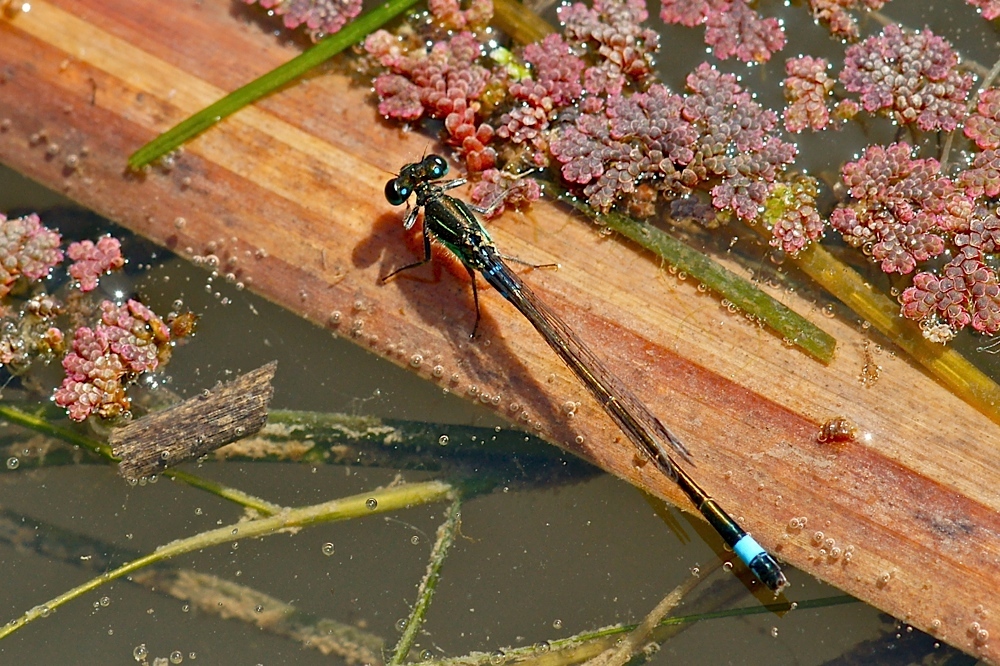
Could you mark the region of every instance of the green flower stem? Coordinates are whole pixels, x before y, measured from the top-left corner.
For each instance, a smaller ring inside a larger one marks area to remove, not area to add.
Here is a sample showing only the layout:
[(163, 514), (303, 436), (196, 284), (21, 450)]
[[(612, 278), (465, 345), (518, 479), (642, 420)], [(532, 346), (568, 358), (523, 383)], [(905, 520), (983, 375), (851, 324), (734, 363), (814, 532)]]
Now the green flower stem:
[(403, 631), (393, 651), (389, 666), (398, 666), (404, 663), (422, 627), (440, 577), (440, 572), (460, 525), (461, 501), (457, 495), (446, 513), (445, 522), (438, 528), (436, 541), (432, 550), (428, 569), (418, 588), (417, 599), (407, 620)]
[(129, 157), (128, 164), (131, 169), (136, 170), (164, 156), (226, 117), (295, 79), (311, 69), (358, 42), (393, 18), (413, 7), (420, 0), (392, 0), (348, 24), (338, 32), (324, 39), (300, 55), (231, 93), (186, 119), (141, 148)]
[(586, 204), (569, 196), (565, 191), (548, 184), (547, 188), (556, 192), (559, 199), (569, 204), (600, 224), (604, 225), (654, 253), (732, 303), (741, 310), (759, 319), (789, 342), (823, 363), (829, 363), (833, 357), (836, 341), (832, 336), (742, 278), (662, 231), (623, 215), (613, 213), (601, 214)]
[(930, 342), (923, 337), (918, 327), (900, 315), (898, 304), (873, 288), (855, 271), (836, 259), (822, 247), (813, 243), (793, 259), (800, 269), (921, 364), (956, 395), (995, 422), (1000, 424), (1000, 387), (959, 353), (950, 347)]
[(405, 484), (310, 506), (287, 510), (277, 515), (236, 523), (165, 544), (153, 552), (93, 579), (56, 597), (43, 605), (37, 606), (0, 628), (0, 640), (38, 618), (47, 616), (59, 607), (109, 582), (130, 574), (145, 567), (165, 561), (176, 556), (243, 539), (271, 535), (283, 530), (389, 512), (451, 498), (455, 495), (454, 486), (440, 481), (431, 481), (422, 483)]
[[(71, 429), (54, 425), (38, 415), (26, 412), (10, 405), (0, 404), (0, 419), (25, 427), (94, 452), (110, 462), (117, 463), (118, 459), (113, 456), (111, 447), (107, 444), (85, 436)], [(272, 515), (282, 510), (280, 506), (235, 489), (180, 470), (165, 470), (161, 476), (181, 481), (236, 503), (265, 515)]]

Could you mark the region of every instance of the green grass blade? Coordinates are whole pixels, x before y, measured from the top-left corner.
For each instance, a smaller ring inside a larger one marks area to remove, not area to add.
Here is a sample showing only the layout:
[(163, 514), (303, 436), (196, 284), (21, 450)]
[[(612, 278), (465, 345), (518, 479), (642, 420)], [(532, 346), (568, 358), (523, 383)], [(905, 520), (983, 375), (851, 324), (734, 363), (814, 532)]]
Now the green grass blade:
[(371, 11), (347, 25), (340, 31), (324, 39), (305, 52), (226, 96), (197, 113), (191, 116), (139, 149), (128, 158), (128, 166), (135, 170), (147, 165), (169, 153), (226, 117), (286, 84), (340, 52), (358, 42), (393, 18), (413, 7), (420, 0), (392, 0)]
[(835, 338), (811, 322), (762, 291), (747, 280), (737, 275), (659, 229), (613, 212), (602, 214), (548, 183), (547, 188), (556, 193), (559, 198), (592, 219), (660, 256), (668, 263), (731, 302), (742, 311), (753, 315), (790, 343), (826, 365), (832, 360), (836, 344)]

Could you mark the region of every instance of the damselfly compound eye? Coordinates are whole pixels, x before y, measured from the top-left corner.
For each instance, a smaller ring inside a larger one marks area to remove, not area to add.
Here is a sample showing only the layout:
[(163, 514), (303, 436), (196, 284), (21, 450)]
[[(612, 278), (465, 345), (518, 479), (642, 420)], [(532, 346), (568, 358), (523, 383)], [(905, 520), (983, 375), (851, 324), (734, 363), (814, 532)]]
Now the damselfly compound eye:
[(397, 178), (387, 181), (385, 188), (385, 197), (390, 204), (395, 205), (400, 205), (406, 202), (411, 193), (411, 188), (399, 183)]
[(440, 156), (434, 154), (430, 154), (423, 160), (427, 167), (428, 178), (436, 180), (444, 177), (447, 173), (449, 169), (447, 162)]

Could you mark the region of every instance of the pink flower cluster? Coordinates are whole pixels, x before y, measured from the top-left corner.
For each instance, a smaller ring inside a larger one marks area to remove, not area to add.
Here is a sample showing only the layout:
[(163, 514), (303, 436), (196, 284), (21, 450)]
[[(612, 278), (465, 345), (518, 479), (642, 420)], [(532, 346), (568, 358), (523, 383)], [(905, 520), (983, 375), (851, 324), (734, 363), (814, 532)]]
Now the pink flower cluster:
[(786, 40), (780, 21), (772, 17), (764, 18), (751, 8), (749, 0), (662, 0), (660, 17), (667, 24), (679, 24), (691, 27), (702, 24), (706, 26), (705, 42), (713, 48), (714, 55), (722, 61), (734, 56), (743, 62), (766, 62), (772, 55), (784, 47)]
[(831, 33), (840, 37), (853, 40), (858, 38), (858, 23), (849, 11), (862, 6), (870, 10), (880, 9), (886, 0), (809, 0), (815, 18), (828, 24)]
[(55, 403), (66, 408), (71, 419), (82, 422), (93, 412), (104, 418), (122, 415), (129, 411), (131, 403), (125, 392), (125, 384), (143, 372), (152, 371), (170, 356), (170, 331), (166, 324), (149, 309), (137, 301), (129, 300), (126, 304), (118, 306), (108, 300), (101, 303), (101, 322), (92, 328), (80, 326), (74, 334), (71, 351), (62, 361), (66, 376), (54, 395)]
[(494, 11), (492, 0), (472, 0), (468, 4), (468, 9), (462, 10), (459, 0), (428, 0), (428, 9), (443, 28), (454, 31), (467, 30), (476, 30), (485, 28), (493, 17)]
[(374, 83), (375, 90), (380, 99), (379, 112), (388, 117), (411, 121), (426, 116), (443, 120), (449, 143), (461, 147), (470, 171), (480, 171), (493, 167), (497, 154), (489, 145), (494, 133), (493, 127), (481, 121), (479, 100), (491, 79), (491, 72), (477, 63), (482, 54), (480, 45), (472, 33), (459, 32), (446, 41), (436, 42), (428, 53), (421, 47), (404, 51), (400, 41), (388, 32), (379, 30), (366, 38), (365, 49), (390, 71), (377, 77)]
[(992, 20), (1000, 17), (1000, 0), (966, 0), (967, 3), (978, 8), (984, 18), (988, 20)]
[(641, 24), (648, 17), (645, 0), (594, 0), (592, 8), (578, 2), (558, 8), (558, 17), (563, 24), (566, 41), (576, 49), (596, 56), (595, 60), (584, 72), (584, 87), (593, 95), (602, 93), (620, 94), (626, 82), (632, 82), (639, 88), (645, 87), (653, 73), (652, 58), (659, 48), (659, 34)]
[(685, 195), (697, 186), (710, 187), (713, 205), (719, 210), (731, 210), (744, 220), (755, 220), (779, 171), (794, 160), (796, 149), (776, 136), (777, 116), (756, 103), (750, 94), (743, 90), (734, 75), (722, 73), (705, 63), (687, 78), (688, 95), (682, 97), (655, 83), (644, 93), (610, 96), (606, 103), (580, 115), (551, 145), (552, 155), (562, 163), (562, 175), (568, 181), (581, 184), (590, 204), (605, 211), (620, 197), (637, 191), (639, 183), (650, 183), (669, 196)]
[(790, 102), (784, 113), (785, 128), (790, 132), (797, 133), (807, 128), (817, 131), (825, 129), (832, 119), (827, 103), (836, 81), (826, 73), (830, 66), (826, 59), (802, 56), (797, 58), (791, 58), (786, 61), (787, 78), (783, 82), (785, 97)]
[(517, 144), (528, 144), (534, 149), (533, 162), (543, 166), (547, 161), (548, 139), (547, 132), (558, 111), (579, 101), (584, 92), (582, 77), (586, 64), (584, 60), (574, 55), (572, 47), (559, 34), (550, 34), (539, 42), (525, 46), (523, 58), (532, 68), (532, 74), (510, 84), (509, 93), (515, 105), (500, 117), (497, 129), (497, 136)]
[[(940, 276), (930, 272), (921, 272), (915, 275), (912, 286), (903, 291), (900, 297), (903, 315), (920, 322), (928, 330), (934, 330), (933, 324), (940, 318), (946, 323), (952, 334), (970, 325), (977, 331), (991, 335), (1000, 332), (1000, 287), (995, 270), (987, 260), (987, 255), (1000, 250), (1000, 220), (993, 211), (979, 207), (965, 229), (955, 235), (954, 242), (957, 252), (941, 271)], [(940, 340), (945, 341), (951, 336), (938, 334)]]
[(516, 208), (522, 208), (539, 199), (541, 195), (541, 188), (535, 179), (523, 177), (513, 177), (496, 169), (491, 169), (484, 172), (480, 181), (472, 188), (471, 199), (478, 205), (483, 206), (489, 209), (489, 218), (501, 216), (507, 207)]
[(62, 261), (63, 254), (60, 248), (61, 237), (58, 233), (43, 226), (36, 214), (10, 219), (0, 213), (0, 297), (7, 295), (20, 275), (30, 280), (39, 280), (47, 276), (52, 269)]
[(122, 268), (125, 262), (121, 254), (121, 246), (119, 240), (109, 235), (105, 235), (99, 239), (96, 244), (88, 240), (72, 243), (67, 250), (67, 255), (74, 263), (69, 266), (68, 272), (78, 283), (81, 291), (87, 292), (96, 288), (100, 277), (105, 273)]
[(848, 91), (861, 94), (861, 104), (868, 113), (884, 111), (903, 124), (915, 124), (923, 131), (953, 131), (965, 117), (965, 105), (973, 80), (971, 75), (957, 71), (958, 58), (950, 44), (927, 29), (913, 32), (903, 30), (895, 24), (889, 24), (882, 32), (848, 48), (845, 54), (845, 65), (840, 74), (840, 81)]
[(852, 246), (859, 247), (879, 261), (884, 272), (905, 274), (913, 271), (918, 263), (939, 255), (946, 249), (943, 235), (967, 225), (973, 209), (973, 202), (946, 177), (940, 173), (940, 164), (934, 158), (912, 159), (912, 149), (905, 141), (887, 146), (871, 145), (857, 161), (846, 163), (842, 169), (842, 179), (854, 201), (846, 205), (839, 205), (831, 214), (830, 223)]
[[(765, 219), (771, 226), (772, 237), (769, 244), (791, 255), (798, 254), (810, 241), (816, 241), (823, 235), (825, 224), (817, 209), (816, 198), (819, 192), (817, 181), (810, 177), (800, 176), (788, 183), (775, 184), (765, 212)], [(772, 211), (776, 214), (770, 220)]]
[(357, 16), (362, 8), (362, 0), (243, 0), (248, 4), (255, 3), (281, 17), (286, 28), (294, 29), (304, 24), (314, 41), (340, 30), (347, 21)]
[(55, 319), (63, 310), (62, 305), (52, 296), (42, 293), (32, 297), (15, 316), (7, 316), (0, 320), (0, 364), (13, 374), (18, 374), (27, 368), (38, 357), (50, 358), (65, 351), (64, 338), (62, 331), (54, 325)]

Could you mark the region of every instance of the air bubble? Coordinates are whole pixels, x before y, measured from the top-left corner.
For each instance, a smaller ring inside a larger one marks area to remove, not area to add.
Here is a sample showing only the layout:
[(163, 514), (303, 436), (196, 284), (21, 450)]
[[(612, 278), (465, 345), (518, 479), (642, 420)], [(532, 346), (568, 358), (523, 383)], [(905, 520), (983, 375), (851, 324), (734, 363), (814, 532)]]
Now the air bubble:
[(447, 446), (448, 445), (450, 440), (448, 435), (441, 435), (438, 439), (438, 441), (439, 445), (443, 446)]
[(330, 556), (334, 554), (335, 550), (334, 544), (330, 542), (325, 542), (322, 546), (321, 550), (324, 556)]
[(7, 459), (6, 464), (7, 468), (11, 470), (16, 470), (19, 466), (20, 462), (18, 458), (12, 456)]
[(370, 510), (375, 510), (378, 505), (377, 499), (373, 498), (368, 498), (366, 501), (366, 507)]

